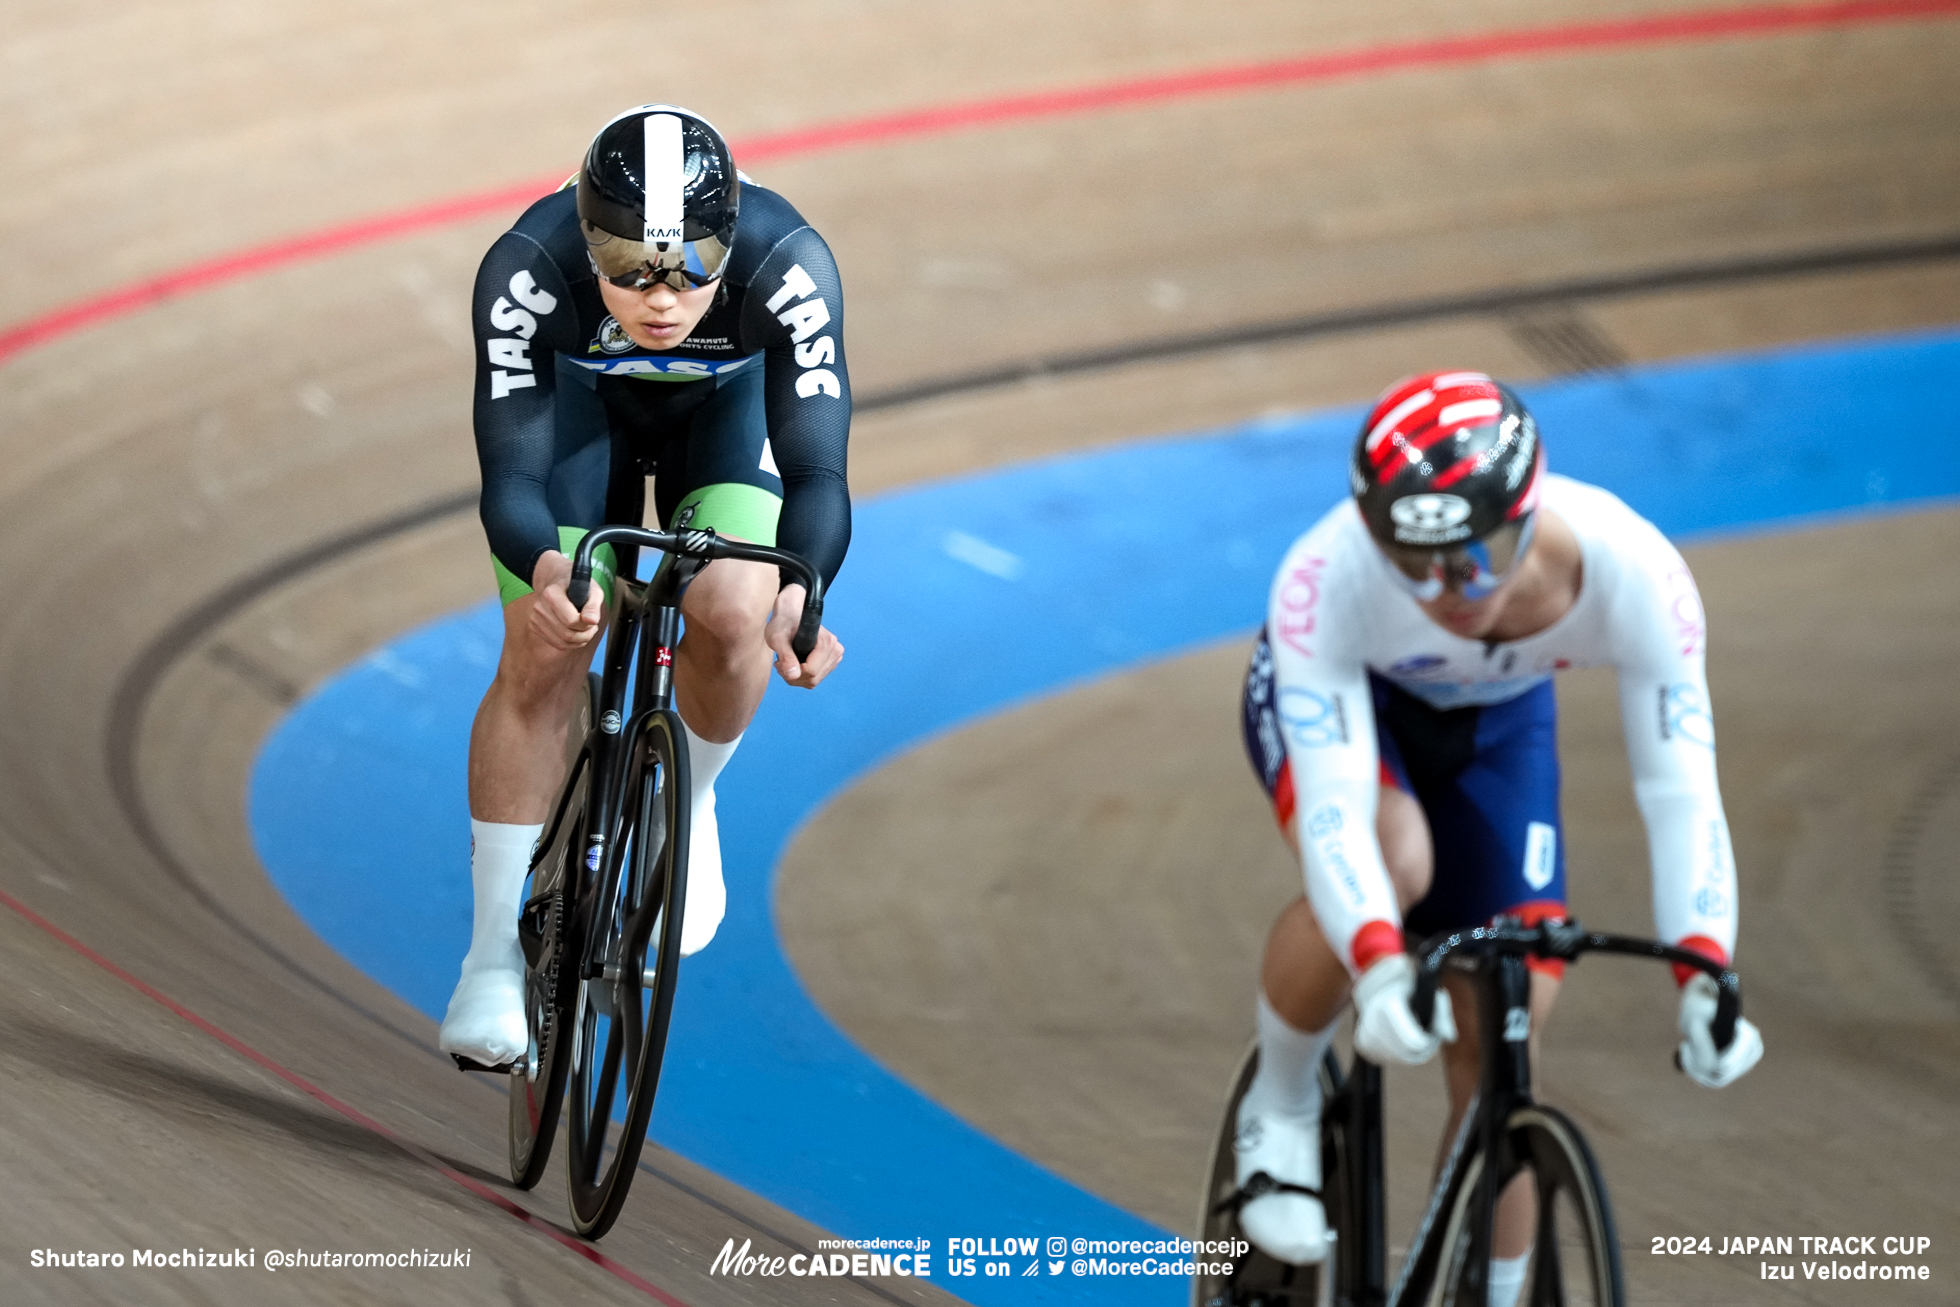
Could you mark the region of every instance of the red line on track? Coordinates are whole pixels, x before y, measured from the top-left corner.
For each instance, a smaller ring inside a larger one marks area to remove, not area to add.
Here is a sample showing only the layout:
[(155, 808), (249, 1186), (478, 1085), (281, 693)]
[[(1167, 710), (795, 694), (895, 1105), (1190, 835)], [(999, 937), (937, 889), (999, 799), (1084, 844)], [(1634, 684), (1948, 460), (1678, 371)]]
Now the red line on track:
[(1354, 50), (1133, 79), (1084, 87), (1006, 97), (812, 127), (747, 141), (746, 159), (779, 157), (1023, 119), (1054, 117), (1151, 102), (1191, 98), (1427, 66), (1443, 66), (1579, 50), (1712, 39), (1731, 36), (1960, 14), (1960, 0), (1833, 0), (1827, 3), (1772, 5), (1575, 24), (1382, 45)]
[(118, 966), (44, 918), (4, 891), (0, 891), (0, 901), (16, 914), (196, 1028), (350, 1120), (379, 1135), (469, 1191), (668, 1307), (688, 1307), (685, 1303), (599, 1252), (597, 1248), (555, 1227), (491, 1187), (452, 1168), (436, 1156), (316, 1086)]
[[(1669, 14), (1380, 45), (1350, 51), (1220, 67), (847, 120), (735, 141), (731, 146), (745, 164), (875, 143), (917, 138), (1019, 120), (1059, 117), (1121, 107), (1300, 84), (1412, 68), (1455, 65), (1612, 47), (1660, 44), (1960, 15), (1960, 0), (1830, 0), (1824, 3), (1752, 6), (1708, 12)], [(560, 184), (555, 176), (367, 219), (208, 260), (48, 312), (0, 332), (0, 363), (25, 350), (171, 298), (309, 259), (525, 205)]]

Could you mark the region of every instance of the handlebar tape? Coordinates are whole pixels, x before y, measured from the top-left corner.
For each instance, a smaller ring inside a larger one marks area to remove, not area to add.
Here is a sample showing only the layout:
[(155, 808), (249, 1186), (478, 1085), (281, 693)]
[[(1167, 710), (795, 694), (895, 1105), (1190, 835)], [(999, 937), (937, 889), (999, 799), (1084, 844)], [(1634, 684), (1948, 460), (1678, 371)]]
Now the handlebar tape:
[(1424, 1032), (1430, 1031), (1434, 1015), (1434, 1003), (1438, 977), (1435, 973), (1419, 967), (1414, 991), (1410, 1001), (1410, 1011)]
[(1739, 986), (1732, 972), (1725, 972), (1718, 979), (1718, 995), (1717, 1008), (1711, 1027), (1711, 1036), (1718, 1053), (1727, 1051), (1733, 1041), (1740, 1008)]
[(821, 598), (806, 600), (798, 628), (792, 640), (792, 650), (799, 662), (805, 661), (814, 649), (821, 625), (823, 604)]

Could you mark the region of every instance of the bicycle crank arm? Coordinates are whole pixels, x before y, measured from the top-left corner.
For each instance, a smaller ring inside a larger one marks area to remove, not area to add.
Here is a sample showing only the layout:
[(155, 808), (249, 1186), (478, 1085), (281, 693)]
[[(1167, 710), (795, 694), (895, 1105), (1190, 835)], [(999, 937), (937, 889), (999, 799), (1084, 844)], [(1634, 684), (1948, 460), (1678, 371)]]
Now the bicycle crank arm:
[[(517, 1068), (517, 1063), (511, 1062), (493, 1066), (484, 1064), (460, 1054), (450, 1054), (460, 1071), (507, 1075)], [(531, 1072), (533, 1079), (536, 1072)]]

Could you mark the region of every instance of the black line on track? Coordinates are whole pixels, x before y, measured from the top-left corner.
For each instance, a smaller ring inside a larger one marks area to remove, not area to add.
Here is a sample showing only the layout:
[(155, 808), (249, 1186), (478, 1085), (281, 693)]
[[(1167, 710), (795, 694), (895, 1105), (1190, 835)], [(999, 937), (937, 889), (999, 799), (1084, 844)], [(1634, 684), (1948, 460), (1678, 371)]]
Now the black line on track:
[(1039, 379), (1106, 370), (1141, 362), (1246, 346), (1415, 325), (1454, 318), (1508, 313), (1570, 302), (1960, 257), (1960, 232), (1931, 237), (1702, 262), (1616, 274), (1392, 302), (1187, 335), (1133, 341), (906, 384), (863, 397), (854, 404), (856, 411), (871, 412)]
[(112, 697), (104, 743), (107, 769), (112, 792), (140, 842), (169, 876), (197, 902), (295, 978), (423, 1052), (437, 1055), (428, 1043), (315, 974), (239, 918), (192, 874), (162, 837), (142, 796), (136, 772), (136, 755), (143, 718), (151, 697), (173, 666), (223, 620), (262, 595), (342, 557), (414, 529), (440, 521), (477, 502), (475, 491), (449, 495), (337, 535), (274, 561), (231, 582), (176, 619), (143, 648), (123, 676)]
[(1928, 927), (1935, 919), (1924, 909), (1921, 882), (1932, 875), (1932, 851), (1923, 846), (1924, 830), (1940, 807), (1960, 785), (1960, 754), (1949, 756), (1935, 766), (1894, 823), (1880, 863), (1888, 918), (1894, 931), (1926, 979), (1947, 999), (1960, 1003), (1960, 972), (1954, 968), (1950, 931)]

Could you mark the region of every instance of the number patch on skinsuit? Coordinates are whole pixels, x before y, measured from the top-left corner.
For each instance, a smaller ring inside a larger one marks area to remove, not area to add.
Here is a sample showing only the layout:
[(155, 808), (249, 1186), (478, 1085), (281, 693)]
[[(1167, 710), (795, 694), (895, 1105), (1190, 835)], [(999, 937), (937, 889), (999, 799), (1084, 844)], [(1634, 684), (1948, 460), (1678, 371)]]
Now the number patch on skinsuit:
[(1556, 871), (1557, 829), (1548, 823), (1534, 821), (1529, 823), (1522, 869), (1523, 880), (1534, 890), (1542, 890), (1551, 884)]

